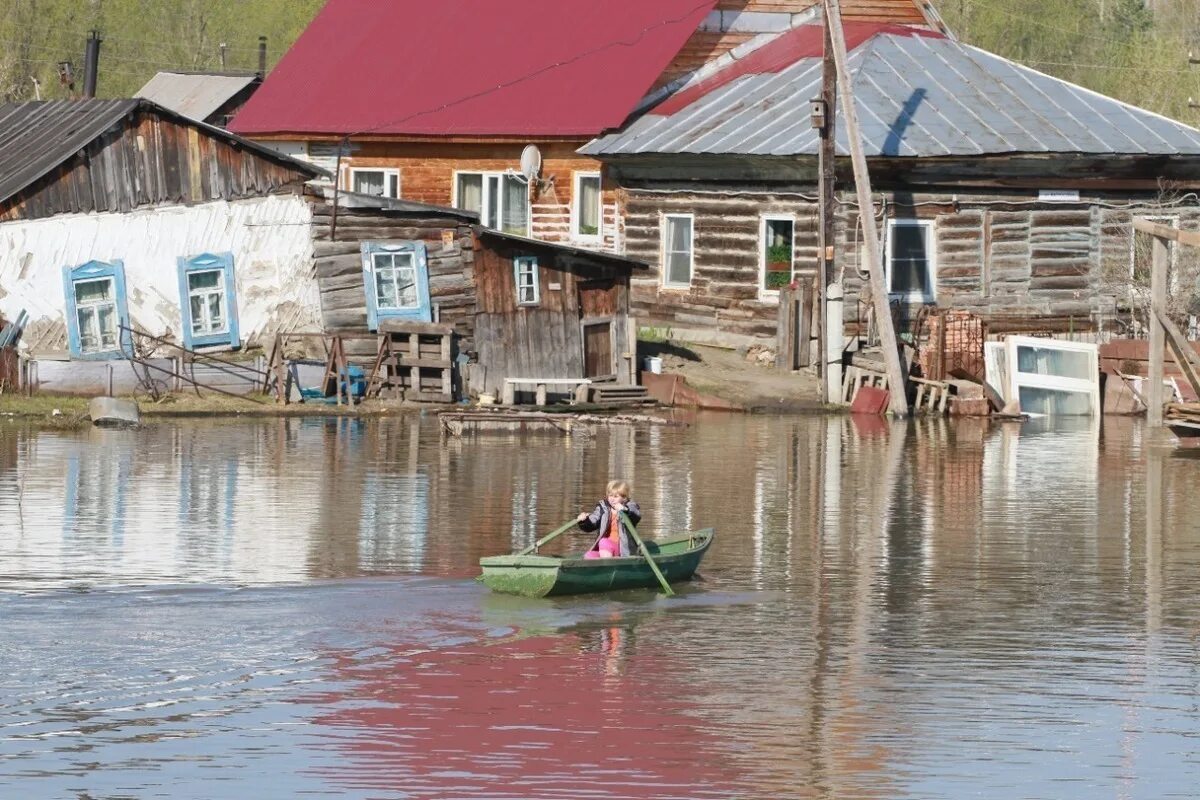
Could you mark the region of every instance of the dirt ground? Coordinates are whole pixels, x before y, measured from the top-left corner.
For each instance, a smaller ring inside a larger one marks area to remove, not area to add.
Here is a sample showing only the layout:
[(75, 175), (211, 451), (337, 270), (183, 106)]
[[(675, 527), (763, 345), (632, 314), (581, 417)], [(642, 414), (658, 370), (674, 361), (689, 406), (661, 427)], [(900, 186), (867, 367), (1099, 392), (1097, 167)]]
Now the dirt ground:
[(793, 373), (776, 369), (773, 365), (773, 352), (757, 350), (734, 350), (677, 342), (655, 343), (639, 342), (639, 356), (660, 356), (663, 360), (663, 372), (683, 375), (695, 390), (737, 403), (752, 412), (815, 413), (828, 411), (820, 399), (820, 382), (814, 373), (807, 371)]

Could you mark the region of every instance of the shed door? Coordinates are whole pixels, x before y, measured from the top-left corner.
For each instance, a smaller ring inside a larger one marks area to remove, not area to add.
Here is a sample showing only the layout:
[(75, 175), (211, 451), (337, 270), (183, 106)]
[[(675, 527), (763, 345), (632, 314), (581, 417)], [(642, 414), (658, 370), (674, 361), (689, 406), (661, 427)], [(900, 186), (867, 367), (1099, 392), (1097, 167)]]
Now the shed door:
[(612, 360), (612, 322), (601, 322), (593, 324), (585, 324), (583, 328), (585, 377), (590, 378), (596, 378), (612, 376), (614, 372)]

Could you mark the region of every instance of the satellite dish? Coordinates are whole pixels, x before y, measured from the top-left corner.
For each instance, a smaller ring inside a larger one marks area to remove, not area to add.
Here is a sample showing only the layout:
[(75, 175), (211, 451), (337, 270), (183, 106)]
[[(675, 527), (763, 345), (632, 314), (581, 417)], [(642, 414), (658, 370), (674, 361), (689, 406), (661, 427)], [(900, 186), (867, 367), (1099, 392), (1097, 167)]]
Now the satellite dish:
[(521, 172), (529, 182), (534, 180), (540, 172), (542, 161), (542, 156), (538, 147), (532, 144), (525, 147), (522, 153), (520, 161)]

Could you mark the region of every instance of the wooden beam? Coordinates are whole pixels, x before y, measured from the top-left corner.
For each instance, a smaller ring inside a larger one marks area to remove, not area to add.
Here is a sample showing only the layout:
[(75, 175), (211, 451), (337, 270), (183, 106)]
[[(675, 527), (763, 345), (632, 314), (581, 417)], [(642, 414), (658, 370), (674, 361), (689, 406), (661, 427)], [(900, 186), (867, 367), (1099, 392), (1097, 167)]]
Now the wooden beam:
[(1200, 232), (1184, 231), (1165, 225), (1141, 218), (1134, 217), (1133, 226), (1135, 230), (1168, 240), (1200, 248)]
[(832, 295), (840, 300), (842, 296), (840, 275), (836, 270), (834, 249), (836, 212), (835, 202), (836, 168), (836, 135), (837, 73), (830, 28), (828, 24), (824, 25), (821, 98), (824, 108), (824, 125), (820, 130), (820, 145), (818, 153), (819, 212), (818, 249), (821, 327), (818, 331), (819, 375), (822, 379), (824, 403), (831, 404), (839, 401), (842, 378), (841, 362), (843, 330), (830, 330), (830, 319), (842, 324), (843, 314), (830, 315), (828, 306), (831, 296), (830, 285), (838, 284)]
[[(1169, 251), (1166, 238), (1155, 234), (1153, 241), (1153, 251), (1151, 277), (1151, 310), (1149, 323), (1150, 331), (1149, 353), (1150, 357), (1147, 420), (1151, 427), (1161, 427), (1163, 422), (1164, 339), (1165, 328), (1155, 320), (1159, 309), (1165, 309), (1167, 273), (1169, 261)], [(1139, 224), (1147, 221), (1135, 218), (1134, 223), (1135, 229), (1141, 230)]]
[(1166, 335), (1168, 345), (1178, 365), (1190, 384), (1195, 394), (1200, 398), (1200, 358), (1191, 347), (1177, 325), (1159, 308), (1154, 308), (1154, 314)]
[(885, 362), (890, 398), (890, 410), (898, 417), (907, 416), (908, 410), (906, 377), (901, 364), (899, 346), (893, 327), (889, 299), (883, 276), (870, 182), (847, 61), (846, 45), (842, 24), (839, 0), (824, 0), (824, 8), (833, 46), (839, 89), (851, 152), (852, 161), (874, 308)]

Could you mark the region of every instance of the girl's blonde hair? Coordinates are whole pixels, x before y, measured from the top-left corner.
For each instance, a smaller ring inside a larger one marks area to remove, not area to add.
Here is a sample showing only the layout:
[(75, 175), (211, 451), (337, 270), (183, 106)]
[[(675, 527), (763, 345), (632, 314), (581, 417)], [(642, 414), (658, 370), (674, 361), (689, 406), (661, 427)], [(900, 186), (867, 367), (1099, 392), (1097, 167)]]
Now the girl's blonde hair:
[(624, 480), (615, 479), (609, 481), (606, 488), (606, 496), (617, 494), (624, 498), (628, 499), (630, 495), (630, 485)]

